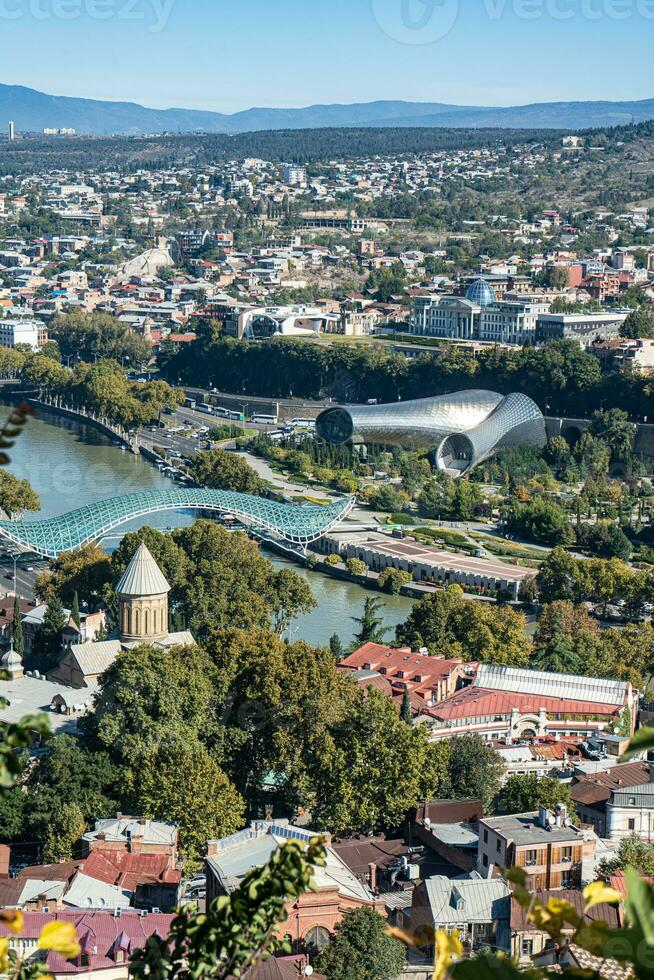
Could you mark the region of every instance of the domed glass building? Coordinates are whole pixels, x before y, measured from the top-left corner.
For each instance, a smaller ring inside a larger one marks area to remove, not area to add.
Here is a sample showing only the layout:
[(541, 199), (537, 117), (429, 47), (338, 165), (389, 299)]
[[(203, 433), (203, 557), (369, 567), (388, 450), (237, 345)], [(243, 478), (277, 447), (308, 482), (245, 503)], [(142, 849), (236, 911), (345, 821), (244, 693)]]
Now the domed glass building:
[(466, 293), (466, 299), (484, 308), (496, 302), (496, 296), (493, 288), (484, 278), (478, 278), (471, 284)]

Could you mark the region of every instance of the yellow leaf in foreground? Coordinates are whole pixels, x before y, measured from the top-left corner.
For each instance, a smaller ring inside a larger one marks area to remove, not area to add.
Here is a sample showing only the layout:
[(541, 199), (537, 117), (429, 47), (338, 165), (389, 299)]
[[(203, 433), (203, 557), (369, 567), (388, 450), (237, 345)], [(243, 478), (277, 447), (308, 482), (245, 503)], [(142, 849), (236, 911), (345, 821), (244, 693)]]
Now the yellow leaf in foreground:
[(9, 944), (7, 938), (0, 938), (0, 973), (5, 974), (8, 970), (9, 965), (8, 958)]
[(616, 904), (622, 902), (622, 897), (619, 892), (599, 880), (585, 887), (582, 894), (586, 904), (584, 911), (586, 912), (590, 909), (600, 904)]
[(75, 928), (72, 923), (61, 921), (54, 921), (43, 927), (39, 936), (38, 945), (39, 949), (50, 950), (59, 953), (67, 959), (71, 959), (80, 955), (81, 951)]
[(23, 929), (24, 921), (23, 912), (19, 909), (3, 909), (0, 913), (0, 922), (4, 923), (8, 928), (14, 932), (18, 932)]
[(403, 942), (408, 946), (417, 947), (422, 947), (434, 944), (434, 929), (430, 926), (421, 926), (414, 930), (406, 930), (400, 927), (387, 925), (385, 929), (386, 934)]
[(444, 930), (437, 930), (435, 937), (435, 947), (436, 955), (433, 976), (433, 980), (444, 980), (451, 965), (454, 958), (460, 957), (463, 951), (463, 947), (458, 937), (455, 933), (449, 933)]

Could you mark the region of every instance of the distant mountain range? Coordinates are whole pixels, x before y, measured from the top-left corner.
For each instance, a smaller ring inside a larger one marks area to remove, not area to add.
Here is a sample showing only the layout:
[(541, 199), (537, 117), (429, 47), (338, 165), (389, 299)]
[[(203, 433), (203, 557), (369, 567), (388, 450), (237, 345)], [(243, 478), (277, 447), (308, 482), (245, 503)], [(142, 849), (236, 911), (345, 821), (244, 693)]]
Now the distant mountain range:
[(475, 107), (444, 104), (395, 101), (380, 101), (342, 105), (315, 105), (298, 109), (254, 108), (232, 114), (175, 108), (164, 110), (147, 108), (135, 103), (103, 101), (48, 95), (26, 87), (0, 84), (0, 130), (8, 120), (13, 120), (18, 132), (39, 132), (46, 128), (74, 128), (79, 134), (94, 135), (199, 132), (232, 134), (264, 130), (295, 129), (334, 127), (386, 127), (562, 129), (573, 130), (626, 124), (654, 119), (654, 99), (629, 102), (569, 102), (541, 103), (512, 107)]

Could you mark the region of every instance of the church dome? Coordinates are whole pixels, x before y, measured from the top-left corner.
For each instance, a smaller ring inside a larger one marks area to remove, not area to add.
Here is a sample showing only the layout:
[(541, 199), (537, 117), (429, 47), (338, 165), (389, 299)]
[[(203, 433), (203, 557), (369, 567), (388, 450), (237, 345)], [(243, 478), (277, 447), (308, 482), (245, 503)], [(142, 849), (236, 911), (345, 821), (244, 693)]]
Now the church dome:
[(119, 597), (138, 597), (159, 596), (169, 593), (171, 588), (156, 562), (146, 546), (142, 543), (136, 551), (116, 588)]
[(0, 662), (2, 667), (9, 670), (17, 667), (22, 666), (22, 659), (18, 653), (12, 648), (4, 653)]
[(466, 293), (466, 299), (482, 307), (486, 307), (496, 302), (496, 296), (493, 288), (484, 278), (478, 278), (471, 284)]

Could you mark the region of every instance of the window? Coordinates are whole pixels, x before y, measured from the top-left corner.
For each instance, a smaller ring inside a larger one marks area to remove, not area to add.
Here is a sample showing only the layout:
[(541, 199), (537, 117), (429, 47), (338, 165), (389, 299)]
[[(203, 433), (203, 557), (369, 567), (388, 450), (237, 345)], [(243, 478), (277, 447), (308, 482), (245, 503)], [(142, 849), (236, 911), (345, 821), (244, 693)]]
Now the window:
[(635, 830), (635, 825), (636, 823), (634, 818), (630, 818), (628, 821), (628, 828), (631, 832)]
[(486, 829), (484, 829), (483, 840), (484, 838), (484, 843), (488, 843), (488, 830)]
[(572, 847), (565, 847), (562, 849), (561, 860), (563, 862), (571, 862), (573, 859), (573, 851)]
[(305, 947), (309, 952), (314, 953), (318, 952), (326, 946), (330, 940), (330, 933), (326, 928), (318, 926), (308, 931), (304, 939), (304, 943)]
[(485, 854), (483, 854), (482, 859), (482, 863), (485, 868), (488, 868), (488, 856)]
[(496, 843), (496, 849), (498, 853), (501, 852), (502, 848), (502, 843), (500, 839), (498, 839)]
[(521, 955), (527, 957), (527, 956), (531, 957), (533, 955), (534, 943), (533, 939), (523, 939), (521, 945)]
[(525, 860), (525, 864), (528, 866), (535, 866), (538, 862), (538, 853), (536, 849), (531, 849), (526, 851)]

